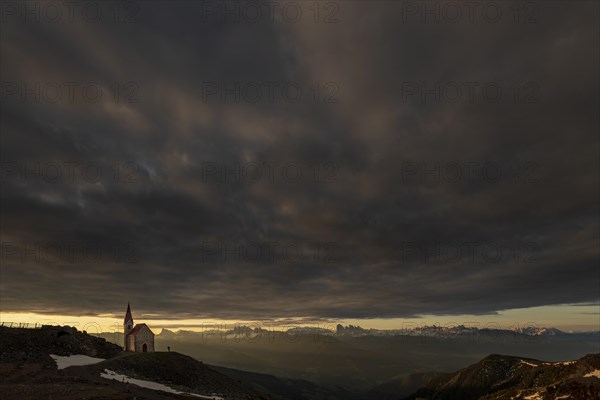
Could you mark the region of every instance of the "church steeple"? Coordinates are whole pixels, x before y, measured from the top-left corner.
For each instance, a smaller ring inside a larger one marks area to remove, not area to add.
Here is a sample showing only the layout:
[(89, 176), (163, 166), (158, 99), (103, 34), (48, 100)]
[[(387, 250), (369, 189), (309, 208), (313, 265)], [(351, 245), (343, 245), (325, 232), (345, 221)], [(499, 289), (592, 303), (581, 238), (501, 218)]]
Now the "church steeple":
[(133, 327), (134, 325), (130, 305), (128, 301), (128, 305), (124, 320), (124, 335), (126, 336)]

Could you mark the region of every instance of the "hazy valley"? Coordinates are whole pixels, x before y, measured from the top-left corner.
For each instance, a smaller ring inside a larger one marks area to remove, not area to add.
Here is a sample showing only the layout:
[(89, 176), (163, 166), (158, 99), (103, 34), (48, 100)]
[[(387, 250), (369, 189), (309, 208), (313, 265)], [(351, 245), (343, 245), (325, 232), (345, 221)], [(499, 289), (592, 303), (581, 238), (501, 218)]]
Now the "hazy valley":
[[(323, 330), (295, 329), (285, 332), (238, 327), (234, 330), (201, 332), (164, 330), (156, 336), (157, 351), (178, 351), (213, 365), (295, 379), (301, 379), (332, 387), (341, 387), (348, 391), (369, 392), (380, 386), (385, 389), (386, 383), (404, 378), (411, 374), (438, 372), (452, 372), (478, 361), (490, 354), (502, 354), (552, 361), (574, 360), (589, 353), (600, 353), (599, 332), (567, 333), (556, 330), (530, 330), (524, 333), (507, 330), (449, 328), (430, 327), (426, 329), (399, 331), (379, 331), (375, 332), (351, 330), (327, 333)], [(122, 336), (118, 333), (103, 333), (102, 337), (120, 344)]]

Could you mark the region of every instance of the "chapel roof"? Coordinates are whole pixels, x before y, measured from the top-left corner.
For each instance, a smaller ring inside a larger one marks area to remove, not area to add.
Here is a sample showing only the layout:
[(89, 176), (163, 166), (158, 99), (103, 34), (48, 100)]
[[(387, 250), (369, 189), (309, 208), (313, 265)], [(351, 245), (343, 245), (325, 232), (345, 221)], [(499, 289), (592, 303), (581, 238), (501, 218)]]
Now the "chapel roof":
[(138, 324), (126, 335), (128, 336), (132, 335), (136, 335), (141, 329), (145, 327), (153, 334), (149, 327), (144, 323), (140, 324)]

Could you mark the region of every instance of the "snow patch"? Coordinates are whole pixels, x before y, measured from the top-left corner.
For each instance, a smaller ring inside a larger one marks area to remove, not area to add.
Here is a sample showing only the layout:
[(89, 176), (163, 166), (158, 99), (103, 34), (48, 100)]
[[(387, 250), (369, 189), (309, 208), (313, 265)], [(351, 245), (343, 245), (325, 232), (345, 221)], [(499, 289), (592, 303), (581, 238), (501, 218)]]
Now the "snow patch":
[(554, 400), (560, 400), (567, 399), (571, 398), (571, 395), (569, 394), (565, 394), (567, 395), (562, 395), (557, 397), (556, 396)]
[(217, 396), (206, 396), (198, 394), (179, 391), (165, 385), (158, 383), (150, 381), (142, 380), (131, 378), (125, 375), (119, 374), (111, 370), (105, 369), (105, 373), (101, 373), (100, 375), (102, 378), (115, 380), (122, 382), (130, 383), (137, 386), (153, 390), (176, 394), (184, 394), (193, 396), (204, 399), (215, 400), (225, 400), (221, 397)]
[(576, 361), (562, 361), (564, 362), (559, 362), (549, 363), (547, 364), (554, 365), (571, 365), (576, 363)]
[(591, 372), (583, 376), (586, 377), (595, 377), (600, 379), (600, 370), (595, 370)]
[(61, 356), (50, 354), (50, 357), (53, 358), (56, 363), (59, 370), (72, 366), (77, 366), (90, 365), (98, 363), (105, 360), (100, 358), (95, 358), (84, 355), (79, 355)]
[(537, 392), (530, 395), (524, 397), (524, 399), (529, 400), (542, 400), (543, 398), (543, 396), (538, 392)]
[(520, 360), (521, 365), (522, 364), (524, 364), (534, 367), (539, 367), (537, 366), (539, 365), (535, 364), (522, 360)]

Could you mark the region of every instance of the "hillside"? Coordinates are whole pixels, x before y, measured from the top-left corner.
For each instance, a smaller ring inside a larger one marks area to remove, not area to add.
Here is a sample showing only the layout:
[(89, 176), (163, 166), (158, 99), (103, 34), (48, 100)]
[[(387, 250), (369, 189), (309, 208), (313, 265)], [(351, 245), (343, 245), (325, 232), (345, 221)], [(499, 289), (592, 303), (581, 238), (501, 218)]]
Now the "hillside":
[(517, 399), (540, 400), (554, 399), (592, 400), (600, 398), (600, 354), (590, 354), (576, 361), (558, 362), (544, 362), (536, 360), (509, 356), (491, 355), (477, 363), (452, 374), (435, 378), (423, 388), (412, 395), (407, 399), (421, 399), (440, 400), (444, 399), (463, 400), (477, 399), (484, 400)]
[[(40, 329), (26, 329), (4, 328), (0, 329), (0, 400), (50, 399), (55, 400), (142, 400), (206, 398), (216, 400), (268, 400), (270, 397), (217, 371), (190, 357), (175, 352), (135, 353), (124, 353), (119, 346), (69, 327), (44, 327)], [(62, 370), (52, 357), (65, 360), (94, 357), (95, 364), (66, 367)]]
[(366, 395), (367, 398), (381, 400), (395, 400), (401, 397), (410, 395), (420, 388), (425, 386), (435, 379), (439, 379), (451, 374), (432, 372), (428, 372), (426, 373), (415, 373), (399, 378), (394, 379), (382, 384), (378, 385), (369, 391)]
[(191, 392), (207, 396), (217, 396), (227, 399), (242, 399), (253, 400), (268, 399), (268, 397), (259, 393), (250, 387), (219, 372), (188, 356), (175, 352), (154, 352), (150, 353), (125, 353), (119, 356), (93, 365), (82, 367), (72, 367), (74, 375), (92, 379), (107, 370), (128, 376), (128, 377), (160, 383), (183, 392)]
[(72, 354), (79, 354), (106, 359), (117, 356), (123, 352), (121, 347), (104, 339), (80, 332), (75, 328), (67, 326), (62, 327), (54, 326), (44, 326), (40, 329), (32, 329), (0, 327), (0, 364), (13, 363), (22, 363), (26, 364), (37, 363), (48, 365), (53, 365), (54, 361), (50, 358), (49, 354), (64, 356)]
[(247, 382), (253, 387), (268, 394), (275, 400), (366, 400), (365, 395), (361, 393), (351, 392), (340, 387), (328, 385), (321, 385), (305, 380), (288, 378), (266, 374), (245, 371), (221, 367), (210, 366), (214, 369), (236, 380)]

